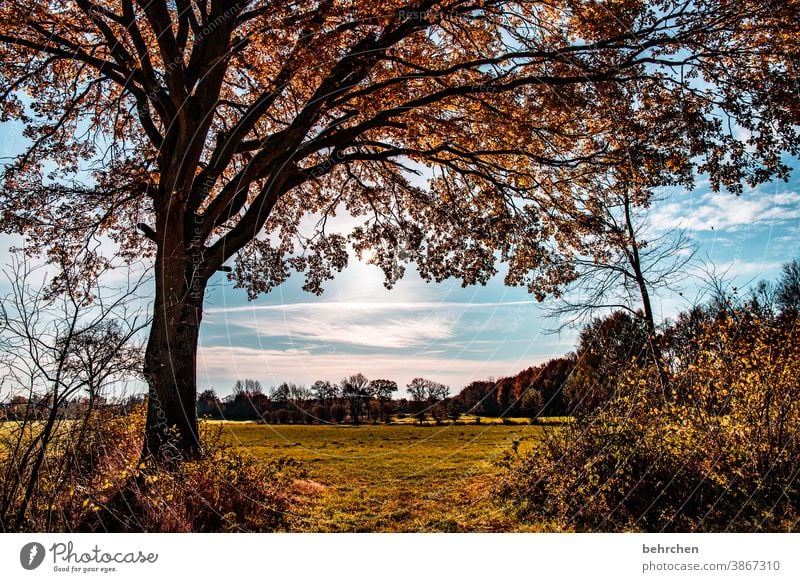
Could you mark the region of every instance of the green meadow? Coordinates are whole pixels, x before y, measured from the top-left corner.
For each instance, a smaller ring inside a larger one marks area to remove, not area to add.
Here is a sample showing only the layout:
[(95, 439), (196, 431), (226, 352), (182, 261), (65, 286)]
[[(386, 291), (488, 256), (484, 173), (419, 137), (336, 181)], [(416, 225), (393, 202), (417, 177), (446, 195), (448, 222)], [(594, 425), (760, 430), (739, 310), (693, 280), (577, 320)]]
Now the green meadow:
[(525, 424), (507, 425), (495, 423), (417, 426), (412, 424), (364, 425), (356, 427), (316, 425), (271, 425), (242, 422), (213, 422), (209, 428), (217, 428), (237, 446), (254, 455), (269, 458), (289, 457), (300, 462), (306, 471), (305, 478), (298, 484), (303, 500), (292, 521), (292, 531), (323, 532), (490, 532), (516, 530), (515, 524), (490, 495), (498, 474), (504, 470), (501, 461), (513, 449), (524, 450), (535, 445), (545, 427)]

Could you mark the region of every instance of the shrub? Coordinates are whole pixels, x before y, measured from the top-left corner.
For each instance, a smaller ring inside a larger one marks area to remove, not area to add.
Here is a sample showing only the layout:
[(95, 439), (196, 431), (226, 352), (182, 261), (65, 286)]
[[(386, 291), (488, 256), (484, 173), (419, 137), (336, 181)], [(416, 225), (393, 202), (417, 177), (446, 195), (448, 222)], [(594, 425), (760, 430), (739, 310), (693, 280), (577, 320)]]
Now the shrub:
[[(46, 466), (36, 485), (37, 494), (21, 522), (11, 524), (16, 531), (81, 531), (174, 532), (271, 531), (287, 529), (292, 505), (296, 500), (294, 483), (304, 474), (296, 462), (289, 459), (262, 461), (239, 451), (224, 439), (220, 428), (209, 430), (202, 426), (202, 455), (194, 460), (176, 463), (167, 468), (147, 466), (139, 463), (146, 406), (139, 405), (126, 415), (106, 410), (94, 411), (84, 419), (66, 423), (49, 450)], [(11, 456), (0, 456), (1, 471), (12, 461)], [(10, 516), (20, 500), (10, 499)]]
[(343, 422), (347, 415), (347, 409), (343, 405), (339, 404), (334, 404), (331, 408), (331, 416), (334, 421), (339, 424)]
[(740, 314), (707, 322), (693, 344), (684, 350), (684, 362), (673, 362), (672, 384), (682, 389), (665, 399), (660, 388), (660, 375), (652, 368), (629, 368), (619, 379), (617, 394), (605, 407), (550, 434), (537, 449), (521, 458), (512, 458), (499, 492), (520, 518), (548, 529), (602, 531), (632, 530), (653, 531), (798, 531), (800, 513), (800, 487), (796, 481), (800, 470), (800, 343), (794, 333), (794, 322), (765, 322)]
[(148, 468), (142, 468), (128, 485), (126, 500), (134, 509), (135, 519), (131, 527), (123, 528), (135, 531), (188, 532), (266, 532), (286, 529), (289, 524), (290, 510), (295, 500), (294, 481), (304, 474), (295, 460), (281, 458), (267, 462), (238, 451), (217, 433), (203, 436), (203, 453), (199, 459), (179, 464), (169, 470)]
[[(81, 528), (83, 523), (100, 507), (94, 502), (119, 486), (131, 475), (132, 459), (137, 459), (140, 452), (144, 418), (138, 407), (128, 415), (107, 408), (95, 409), (78, 418), (67, 420), (59, 419), (46, 448), (41, 470), (34, 472), (24, 452), (41, 440), (41, 421), (28, 419), (13, 426), (2, 427), (0, 443), (0, 473), (2, 477), (2, 512), (0, 516), (0, 525), (4, 531), (70, 531)], [(25, 511), (21, 510), (27, 495), (30, 501)]]

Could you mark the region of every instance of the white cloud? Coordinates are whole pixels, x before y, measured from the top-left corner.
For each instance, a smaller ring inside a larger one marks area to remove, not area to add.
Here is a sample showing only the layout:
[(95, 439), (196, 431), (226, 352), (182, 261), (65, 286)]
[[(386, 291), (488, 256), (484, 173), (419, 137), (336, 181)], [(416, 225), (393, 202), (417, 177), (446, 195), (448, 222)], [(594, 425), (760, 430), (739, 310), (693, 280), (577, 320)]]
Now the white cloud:
[(769, 261), (765, 260), (757, 261), (751, 261), (739, 259), (735, 259), (717, 269), (723, 272), (727, 272), (734, 277), (738, 277), (771, 276), (774, 272), (778, 271), (783, 262), (779, 261)]
[(535, 306), (535, 301), (481, 302), (466, 303), (462, 302), (411, 301), (403, 302), (392, 301), (378, 302), (332, 301), (322, 301), (318, 302), (305, 302), (264, 305), (245, 305), (234, 307), (205, 309), (206, 314), (221, 314), (252, 313), (262, 311), (297, 312), (306, 313), (312, 311), (341, 313), (345, 312), (366, 313), (375, 313), (389, 311), (416, 311), (450, 309), (464, 310), (469, 309), (486, 309), (519, 306)]
[(696, 231), (723, 230), (747, 227), (762, 226), (775, 223), (800, 220), (800, 193), (790, 191), (771, 194), (757, 191), (752, 191), (737, 197), (729, 193), (715, 192), (707, 193), (687, 202), (670, 202), (659, 205), (654, 211), (651, 221), (658, 229), (666, 229), (678, 227)]
[(407, 348), (426, 344), (432, 341), (451, 338), (456, 321), (446, 317), (436, 316), (413, 318), (381, 319), (344, 317), (340, 314), (327, 312), (335, 317), (323, 318), (294, 317), (280, 320), (275, 319), (236, 323), (239, 327), (248, 328), (262, 337), (287, 337), (307, 341), (327, 343), (343, 343), (352, 345), (385, 348)]
[(510, 307), (534, 309), (533, 303), (524, 301), (471, 303), (418, 301), (398, 302), (356, 302), (334, 301), (314, 303), (307, 302), (272, 305), (251, 305), (228, 308), (215, 308), (207, 310), (207, 321), (213, 324), (224, 324), (234, 334), (239, 330), (245, 330), (259, 339), (264, 338), (286, 337), (296, 341), (398, 349), (428, 346), (433, 343), (454, 338), (459, 327), (463, 328), (462, 314), (468, 310), (490, 311), (490, 316), (498, 310)]

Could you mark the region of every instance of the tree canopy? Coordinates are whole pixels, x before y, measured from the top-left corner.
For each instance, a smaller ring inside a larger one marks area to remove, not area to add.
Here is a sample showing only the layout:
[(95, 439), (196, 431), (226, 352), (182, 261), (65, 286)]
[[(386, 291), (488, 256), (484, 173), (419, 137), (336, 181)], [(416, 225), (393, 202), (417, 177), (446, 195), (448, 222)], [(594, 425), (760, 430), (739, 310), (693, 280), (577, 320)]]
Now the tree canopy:
[[(233, 277), (253, 294), (271, 289), (295, 269), (306, 273), (308, 290), (319, 292), (323, 281), (347, 263), (346, 238), (325, 229), (326, 218), (341, 209), (365, 219), (349, 236), (358, 249), (375, 248), (372, 260), (384, 269), (389, 285), (402, 273), (403, 261), (415, 260), (424, 277), (462, 276), (470, 283), (495, 272), (492, 253), (498, 245), (516, 269), (510, 278), (546, 292), (559, 273), (535, 278), (530, 268), (544, 265), (547, 254), (540, 244), (556, 232), (547, 219), (558, 206), (551, 197), (564, 188), (578, 188), (594, 166), (624, 165), (636, 172), (690, 185), (696, 171), (708, 173), (713, 185), (739, 190), (742, 180), (758, 181), (785, 173), (780, 152), (797, 150), (797, 2), (649, 1), (544, 3), (500, 0), (429, 2), (201, 2), (76, 1), (64, 3), (12, 0), (0, 7), (0, 43), (3, 119), (22, 121), (30, 146), (3, 170), (3, 230), (25, 230), (43, 248), (61, 247), (73, 254), (89, 236), (110, 235), (132, 256), (144, 251), (133, 225), (141, 222), (160, 245), (169, 228), (196, 254), (194, 276), (203, 280), (236, 255)], [(525, 237), (498, 242), (498, 229), (509, 229), (512, 218), (525, 218)], [(443, 224), (470, 235), (470, 243), (454, 245)], [(425, 166), (431, 181), (414, 180), (408, 172)], [(300, 228), (303, 216), (319, 221), (310, 232)]]

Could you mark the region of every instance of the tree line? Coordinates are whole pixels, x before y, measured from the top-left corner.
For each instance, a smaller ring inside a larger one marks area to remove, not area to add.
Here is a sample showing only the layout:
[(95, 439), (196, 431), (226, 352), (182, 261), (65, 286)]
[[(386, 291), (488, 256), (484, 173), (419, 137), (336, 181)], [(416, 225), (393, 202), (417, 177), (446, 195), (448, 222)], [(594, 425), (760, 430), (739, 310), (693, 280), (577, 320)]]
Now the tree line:
[(355, 374), (337, 383), (319, 379), (309, 387), (291, 383), (283, 383), (268, 390), (264, 389), (259, 381), (250, 379), (235, 381), (232, 394), (221, 399), (213, 389), (203, 390), (198, 396), (197, 410), (200, 417), (234, 420), (258, 420), (270, 423), (332, 423), (391, 422), (394, 418), (413, 417), (421, 424), (429, 419), (438, 424), (446, 420), (457, 422), (465, 415), (476, 417), (514, 418), (519, 417), (534, 419), (544, 416), (565, 416), (568, 412), (562, 390), (575, 365), (576, 355), (568, 354), (502, 379), (471, 382), (456, 394), (451, 395), (449, 386), (429, 379), (417, 377), (407, 384), (408, 397), (394, 398), (399, 386), (395, 381), (384, 379), (369, 380), (362, 374)]
[(385, 379), (369, 379), (359, 372), (343, 379), (338, 383), (319, 379), (309, 387), (292, 383), (284, 383), (265, 391), (259, 381), (250, 379), (236, 381), (231, 395), (220, 399), (212, 388), (198, 394), (197, 409), (200, 417), (234, 420), (256, 420), (272, 423), (349, 423), (356, 425), (366, 422), (389, 422), (396, 416), (413, 416), (421, 425), (429, 415), (435, 422), (440, 422), (452, 408), (448, 387), (435, 381), (419, 377), (414, 379), (406, 386), (410, 397), (395, 399), (392, 395), (399, 390), (396, 381)]

